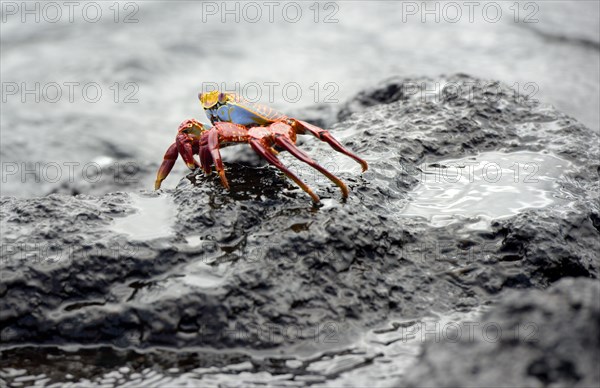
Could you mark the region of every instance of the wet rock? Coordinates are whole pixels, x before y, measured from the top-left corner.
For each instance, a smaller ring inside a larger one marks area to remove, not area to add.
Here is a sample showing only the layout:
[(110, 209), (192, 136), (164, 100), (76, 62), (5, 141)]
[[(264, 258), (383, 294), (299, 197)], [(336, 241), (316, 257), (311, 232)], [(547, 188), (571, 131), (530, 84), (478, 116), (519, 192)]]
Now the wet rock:
[[(301, 146), (348, 183), (352, 193), (346, 202), (340, 200), (340, 191), (323, 177), (284, 154), (280, 155), (322, 198), (323, 207), (313, 207), (308, 196), (271, 167), (257, 167), (235, 162), (226, 164), (232, 191), (226, 192), (214, 176), (185, 176), (176, 189), (158, 193), (54, 196), (32, 199), (1, 198), (3, 270), (1, 274), (0, 334), (4, 343), (77, 344), (110, 344), (118, 347), (193, 346), (269, 348), (309, 341), (326, 348), (348, 341), (356, 332), (385, 322), (391, 315), (410, 319), (422, 317), (433, 311), (467, 310), (493, 300), (500, 291), (512, 288), (543, 288), (566, 276), (598, 278), (598, 138), (584, 126), (552, 108), (522, 99), (506, 86), (462, 76), (406, 80), (418, 85), (406, 99), (400, 81), (356, 98), (341, 116), (347, 119), (331, 128), (335, 136), (370, 163), (370, 170), (361, 176), (359, 165), (315, 139), (306, 138)], [(568, 208), (551, 207), (526, 210), (515, 216), (494, 220), (487, 230), (465, 231), (460, 221), (442, 228), (433, 226), (427, 219), (402, 216), (411, 192), (419, 183), (422, 164), (443, 164), (443, 158), (463, 157), (491, 150), (508, 151), (523, 150), (550, 152), (572, 162), (574, 168), (564, 173), (561, 190), (568, 192)], [(131, 233), (122, 233), (118, 220), (134, 216), (141, 229), (151, 229), (158, 218), (171, 232), (150, 239), (131, 225)], [(420, 88), (432, 82), (455, 85), (428, 98), (420, 98)], [(172, 202), (172, 217), (156, 215), (164, 213), (165, 199)], [(147, 199), (142, 206), (135, 196)]]
[(99, 196), (120, 191), (135, 191), (144, 188), (152, 187), (159, 164), (150, 162), (140, 162), (130, 159), (126, 159), (117, 161), (106, 157), (107, 161), (101, 164), (97, 163), (90, 164), (87, 168), (85, 173), (74, 175), (73, 179), (63, 181), (59, 186), (55, 185), (48, 185), (53, 188), (47, 194), (60, 194), (75, 195), (82, 194)]
[(600, 284), (597, 280), (567, 278), (561, 280), (546, 290), (541, 290), (510, 292), (502, 298), (496, 307), (484, 316), (480, 326), (490, 328), (489, 333), (462, 337), (457, 340), (426, 343), (416, 366), (400, 385), (412, 387), (430, 386), (447, 387), (523, 386), (536, 387), (582, 387), (597, 386), (600, 381), (600, 373), (597, 367), (599, 356), (600, 343), (598, 333), (600, 318), (600, 307), (598, 303)]

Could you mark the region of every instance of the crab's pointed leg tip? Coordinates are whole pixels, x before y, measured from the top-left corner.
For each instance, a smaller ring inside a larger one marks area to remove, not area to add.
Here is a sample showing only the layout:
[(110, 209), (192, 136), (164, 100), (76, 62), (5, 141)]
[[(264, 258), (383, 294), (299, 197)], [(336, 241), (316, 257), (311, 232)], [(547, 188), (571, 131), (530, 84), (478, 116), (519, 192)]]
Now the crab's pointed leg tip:
[(309, 187), (307, 192), (306, 190), (304, 191), (308, 193), (311, 198), (313, 203), (314, 204), (318, 206), (322, 206), (322, 204), (319, 196), (313, 192)]
[(225, 175), (225, 171), (224, 170), (220, 170), (222, 171), (219, 171), (220, 181), (221, 179), (222, 184), (226, 190), (230, 191), (230, 187), (227, 179)]
[(154, 184), (154, 190), (159, 190), (161, 187), (163, 181), (165, 180), (166, 176), (165, 174), (159, 174), (159, 175), (155, 181)]

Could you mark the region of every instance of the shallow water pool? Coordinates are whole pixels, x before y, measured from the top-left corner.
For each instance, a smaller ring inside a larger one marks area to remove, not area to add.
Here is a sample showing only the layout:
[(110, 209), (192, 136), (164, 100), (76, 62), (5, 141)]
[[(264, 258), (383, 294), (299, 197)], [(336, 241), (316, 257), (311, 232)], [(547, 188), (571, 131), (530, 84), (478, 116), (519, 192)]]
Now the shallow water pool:
[(456, 222), (465, 222), (469, 229), (488, 229), (491, 220), (515, 215), (527, 209), (540, 208), (551, 206), (564, 206), (568, 204), (560, 188), (560, 179), (571, 166), (570, 162), (549, 154), (525, 151), (511, 153), (489, 152), (466, 158), (444, 160), (433, 163), (423, 163), (418, 170), (420, 184), (410, 193), (410, 200), (403, 212), (403, 216), (423, 217), (436, 227), (443, 227)]

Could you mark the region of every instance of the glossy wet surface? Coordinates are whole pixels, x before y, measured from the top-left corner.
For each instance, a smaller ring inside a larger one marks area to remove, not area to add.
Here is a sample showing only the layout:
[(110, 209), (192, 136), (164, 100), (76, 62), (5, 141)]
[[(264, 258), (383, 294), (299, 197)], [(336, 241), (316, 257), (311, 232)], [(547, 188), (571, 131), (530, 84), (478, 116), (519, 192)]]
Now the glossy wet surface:
[[(20, 387), (29, 384), (132, 386), (199, 385), (208, 386), (271, 385), (345, 385), (396, 386), (415, 361), (424, 342), (452, 321), (477, 320), (478, 309), (509, 287), (540, 287), (562, 276), (593, 276), (584, 261), (594, 249), (577, 250), (593, 243), (595, 217), (579, 210), (590, 208), (587, 195), (594, 195), (595, 148), (582, 145), (586, 129), (565, 119), (543, 118), (518, 128), (501, 126), (508, 120), (522, 120), (510, 115), (490, 130), (473, 121), (463, 124), (462, 133), (452, 132), (463, 107), (400, 103), (377, 106), (344, 123), (340, 139), (362, 151), (371, 168), (361, 176), (358, 164), (309, 137), (301, 146), (351, 186), (351, 196), (343, 202), (338, 188), (321, 175), (287, 155), (281, 156), (323, 199), (322, 207), (313, 207), (308, 196), (272, 167), (227, 163), (231, 192), (224, 190), (216, 176), (192, 175), (171, 192), (112, 193), (101, 197), (56, 195), (34, 200), (2, 199), (3, 228), (8, 230), (12, 250), (3, 253), (7, 271), (2, 271), (6, 323), (0, 334), (10, 346), (50, 344), (59, 349), (2, 348), (1, 377)], [(73, 250), (71, 261), (49, 265), (20, 254), (18, 243), (59, 238)], [(474, 143), (479, 150), (508, 149), (523, 136), (533, 141), (520, 147), (545, 151), (487, 151), (471, 157), (441, 158), (437, 155), (469, 155), (465, 148)], [(471, 109), (485, 113), (490, 106), (479, 100)], [(570, 162), (545, 150), (563, 149)], [(570, 199), (576, 202), (573, 213), (563, 216)], [(103, 254), (103, 248), (119, 248), (117, 254)], [(508, 111), (527, 108), (512, 102)], [(422, 163), (407, 171), (411, 159)], [(88, 254), (96, 246), (101, 252)]]
[[(528, 152), (489, 152), (470, 158), (436, 160), (421, 166), (419, 186), (402, 174), (400, 162), (431, 154), (458, 155), (539, 136), (555, 142), (536, 147), (578, 156), (584, 181), (594, 169), (573, 142), (581, 143), (577, 124), (545, 117), (542, 108), (521, 117), (510, 100), (504, 123), (517, 131), (519, 140), (492, 133), (462, 138), (460, 128), (469, 130), (505, 109), (505, 101), (469, 108), (479, 114), (460, 123), (464, 112), (447, 102), (416, 107), (401, 112), (380, 109), (339, 129), (339, 140), (361, 150), (373, 168), (360, 177), (358, 164), (320, 144), (311, 155), (352, 186), (351, 198), (342, 202), (339, 189), (321, 175), (283, 154), (282, 158), (323, 198), (323, 207), (314, 209), (308, 196), (271, 167), (233, 167), (243, 145), (224, 151), (232, 191), (226, 192), (214, 176), (179, 182), (189, 172), (179, 161), (163, 187), (169, 189), (181, 184), (172, 194), (124, 194), (89, 200), (74, 197), (6, 202), (9, 253), (1, 291), (10, 315), (1, 336), (8, 343), (34, 343), (32, 347), (1, 349), (0, 379), (14, 386), (44, 385), (67, 386), (306, 386), (394, 386), (415, 361), (423, 342), (444, 329), (443, 323), (477, 320), (477, 305), (505, 287), (536, 287), (562, 276), (590, 276), (573, 236), (550, 231), (534, 242), (550, 246), (538, 251), (521, 246), (534, 234), (522, 224), (542, 230), (534, 215), (524, 221), (518, 217), (528, 210), (566, 207), (560, 180), (571, 164), (551, 154)], [(513, 24), (508, 2), (503, 5), (506, 18), (497, 23), (422, 23), (418, 17), (403, 23), (401, 3), (339, 2), (338, 23), (312, 23), (310, 16), (297, 23), (222, 23), (216, 18), (199, 24), (200, 3), (140, 2), (139, 24), (95, 23), (24, 24), (15, 19), (2, 24), (2, 80), (8, 82), (98, 82), (106, 96), (98, 104), (65, 97), (58, 103), (23, 101), (18, 94), (2, 105), (1, 153), (3, 165), (19, 167), (15, 174), (3, 172), (2, 196), (34, 197), (54, 192), (94, 194), (151, 189), (156, 170), (181, 121), (193, 116), (206, 121), (195, 96), (206, 83), (300, 83), (304, 92), (299, 101), (291, 102), (277, 88), (272, 106), (287, 113), (304, 114), (317, 104), (327, 107), (325, 83), (332, 82), (338, 88), (332, 97), (340, 102), (391, 75), (409, 76), (459, 72), (502, 81), (515, 88), (516, 95), (548, 101), (598, 130), (598, 39), (588, 31), (597, 31), (597, 2), (585, 2), (580, 12), (567, 2), (540, 3), (539, 25)], [(453, 240), (456, 226), (472, 231), (488, 230), (491, 220), (513, 217), (517, 220), (503, 225), (511, 236), (500, 255), (495, 250), (505, 236), (486, 236), (495, 262), (475, 253), (467, 263), (456, 252), (480, 240)], [(19, 245), (31, 239), (56, 240), (77, 252), (71, 262), (50, 266), (18, 253)], [(82, 169), (90, 160), (103, 169), (105, 180), (95, 186), (71, 187), (67, 166), (77, 162), (75, 181), (94, 182)], [(421, 254), (425, 248), (451, 238), (453, 251), (443, 257)], [(118, 255), (83, 255), (96, 245), (113, 248), (125, 239), (128, 244)], [(60, 182), (50, 182), (45, 165), (57, 162), (63, 174)], [(137, 83), (136, 103), (124, 103), (126, 82)], [(254, 337), (231, 328), (239, 322), (262, 331)], [(42, 163), (35, 173), (22, 175), (23, 163)], [(568, 221), (577, 226), (596, 221), (586, 214)], [(118, 169), (127, 161), (140, 167), (136, 175)], [(539, 214), (565, 230), (555, 212)], [(216, 323), (213, 332), (204, 333), (202, 324)], [(115, 82), (120, 84), (120, 99), (113, 99)], [(39, 349), (39, 342), (65, 346)], [(298, 327), (315, 332), (296, 337)], [(309, 88), (319, 81), (320, 98)], [(406, 314), (396, 320), (389, 317), (390, 311)], [(210, 348), (196, 348), (189, 343), (216, 345)], [(569, 247), (576, 253), (556, 257)]]
[(160, 238), (172, 237), (174, 234), (173, 225), (175, 221), (175, 213), (177, 209), (171, 196), (164, 195), (158, 196), (142, 196), (135, 193), (130, 195), (136, 213), (127, 216), (122, 218), (116, 218), (114, 224), (110, 227), (115, 232), (127, 235), (131, 240), (138, 241), (145, 241)]
[(388, 324), (348, 339), (341, 338), (341, 327), (331, 326), (330, 333), (317, 340), (298, 345), (282, 354), (276, 351), (255, 352), (239, 351), (220, 352), (204, 349), (177, 352), (156, 349), (144, 352), (112, 348), (62, 349), (51, 347), (38, 349), (23, 347), (3, 351), (0, 376), (14, 387), (36, 386), (67, 387), (163, 387), (168, 386), (237, 387), (241, 385), (250, 387), (281, 386), (300, 387), (310, 385), (330, 387), (351, 386), (394, 387), (414, 362), (424, 341), (434, 339), (440, 340), (482, 335), (481, 329), (473, 330), (473, 325), (482, 312), (478, 310), (473, 312), (442, 315), (432, 313), (431, 317), (419, 320), (391, 320)]
[(523, 210), (553, 206), (568, 206), (567, 195), (561, 192), (560, 180), (568, 171), (572, 163), (549, 154), (522, 151), (511, 153), (489, 152), (466, 158), (439, 161), (434, 163), (422, 163), (416, 171), (420, 183), (409, 195), (409, 203), (402, 213), (408, 217), (425, 217), (434, 227), (443, 227), (452, 223), (463, 222), (468, 229), (490, 229), (490, 220), (516, 215)]

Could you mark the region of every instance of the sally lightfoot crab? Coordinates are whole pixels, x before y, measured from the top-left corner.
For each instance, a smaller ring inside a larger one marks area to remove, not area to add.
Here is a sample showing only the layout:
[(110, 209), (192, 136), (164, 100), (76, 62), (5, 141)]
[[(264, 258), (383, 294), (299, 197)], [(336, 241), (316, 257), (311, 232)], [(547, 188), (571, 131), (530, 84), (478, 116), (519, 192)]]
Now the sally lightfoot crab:
[[(198, 95), (200, 101), (213, 126), (209, 127), (193, 119), (186, 120), (179, 127), (175, 142), (168, 148), (158, 172), (154, 189), (159, 189), (162, 182), (170, 172), (180, 154), (189, 169), (194, 170), (199, 167), (207, 174), (211, 174), (213, 163), (224, 187), (229, 189), (220, 152), (220, 148), (238, 143), (247, 143), (263, 158), (283, 172), (307, 193), (316, 204), (321, 200), (302, 180), (279, 161), (277, 149), (287, 151), (295, 157), (319, 171), (339, 187), (343, 197), (347, 198), (349, 191), (345, 183), (317, 163), (307, 154), (296, 146), (297, 134), (311, 134), (320, 140), (328, 143), (333, 149), (350, 157), (360, 164), (364, 173), (368, 167), (366, 161), (347, 150), (327, 131), (306, 122), (288, 117), (264, 105), (249, 102), (234, 94), (215, 91)], [(199, 155), (200, 164), (195, 160), (194, 155)]]

